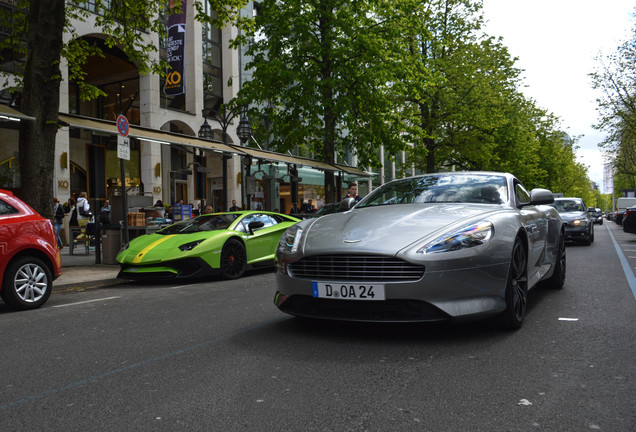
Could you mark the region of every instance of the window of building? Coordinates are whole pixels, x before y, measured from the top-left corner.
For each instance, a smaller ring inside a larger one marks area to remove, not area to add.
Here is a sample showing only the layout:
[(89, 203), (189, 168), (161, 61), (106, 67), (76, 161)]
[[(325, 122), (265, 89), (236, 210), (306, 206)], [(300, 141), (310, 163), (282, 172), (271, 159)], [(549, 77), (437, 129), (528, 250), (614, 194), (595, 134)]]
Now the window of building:
[[(204, 108), (218, 110), (223, 102), (222, 56), (221, 53), (221, 29), (207, 24), (202, 25), (203, 86)], [(208, 2), (204, 2), (204, 8), (207, 15), (214, 18), (216, 17), (216, 12), (210, 10)]]

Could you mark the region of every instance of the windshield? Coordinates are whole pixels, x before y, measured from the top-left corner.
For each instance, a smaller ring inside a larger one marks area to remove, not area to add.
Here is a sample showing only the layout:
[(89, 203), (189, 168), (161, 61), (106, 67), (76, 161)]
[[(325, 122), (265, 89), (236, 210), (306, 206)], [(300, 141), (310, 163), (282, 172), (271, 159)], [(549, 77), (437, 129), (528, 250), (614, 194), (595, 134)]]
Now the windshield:
[(227, 229), (241, 214), (217, 214), (215, 215), (205, 215), (185, 220), (172, 225), (156, 232), (159, 234), (165, 235), (180, 234), (187, 234), (201, 232)]
[(582, 201), (576, 200), (555, 200), (555, 202), (550, 205), (556, 209), (559, 213), (572, 212), (581, 212), (585, 211), (584, 205), (583, 205)]
[(474, 203), (501, 204), (508, 201), (508, 195), (505, 177), (497, 175), (465, 174), (437, 174), (433, 175), (394, 181), (386, 184), (373, 191), (357, 207), (364, 207), (395, 204), (426, 203), (455, 203), (459, 202)]

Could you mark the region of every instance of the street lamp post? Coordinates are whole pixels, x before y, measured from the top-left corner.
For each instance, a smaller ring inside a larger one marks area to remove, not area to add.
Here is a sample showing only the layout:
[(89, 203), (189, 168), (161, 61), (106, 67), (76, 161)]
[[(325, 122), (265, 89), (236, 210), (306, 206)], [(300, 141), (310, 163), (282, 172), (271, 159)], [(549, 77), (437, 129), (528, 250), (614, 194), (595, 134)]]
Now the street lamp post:
[[(210, 117), (219, 123), (221, 127), (223, 144), (228, 146), (228, 137), (227, 130), (232, 121), (237, 115), (241, 114), (239, 124), (237, 127), (237, 134), (242, 144), (250, 138), (252, 133), (252, 129), (246, 114), (246, 109), (244, 106), (239, 113), (239, 106), (233, 109), (227, 108), (223, 104), (220, 110), (209, 110), (203, 109), (202, 114), (204, 118), (204, 122), (200, 128), (198, 134), (199, 138), (208, 140), (212, 140), (214, 135), (211, 127), (208, 123), (206, 118)], [(227, 208), (228, 201), (227, 196), (228, 183), (227, 178), (227, 160), (232, 157), (224, 153), (222, 157), (223, 161), (223, 211)], [(246, 179), (242, 179), (243, 184)]]

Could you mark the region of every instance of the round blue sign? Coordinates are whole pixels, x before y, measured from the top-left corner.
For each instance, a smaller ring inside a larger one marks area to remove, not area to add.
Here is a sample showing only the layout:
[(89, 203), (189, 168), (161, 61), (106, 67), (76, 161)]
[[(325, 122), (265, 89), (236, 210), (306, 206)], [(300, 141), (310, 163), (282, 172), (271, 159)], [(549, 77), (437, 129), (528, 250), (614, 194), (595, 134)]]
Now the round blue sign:
[(129, 132), (129, 124), (127, 118), (123, 115), (119, 115), (116, 122), (119, 134), (125, 137), (128, 136)]

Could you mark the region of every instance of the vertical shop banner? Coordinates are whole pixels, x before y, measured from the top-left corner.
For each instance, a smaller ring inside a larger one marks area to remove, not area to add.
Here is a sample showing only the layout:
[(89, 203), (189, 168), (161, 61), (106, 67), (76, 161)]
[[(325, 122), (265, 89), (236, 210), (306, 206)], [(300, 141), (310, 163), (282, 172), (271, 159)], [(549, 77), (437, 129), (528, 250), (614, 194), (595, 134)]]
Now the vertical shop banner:
[[(186, 34), (186, 8), (187, 0), (182, 0), (181, 5), (181, 13), (170, 15), (168, 19), (167, 61), (171, 68), (167, 72), (164, 92), (168, 95), (179, 95), (185, 93), (184, 72), (184, 57)], [(173, 1), (170, 0), (170, 8), (174, 7)]]

